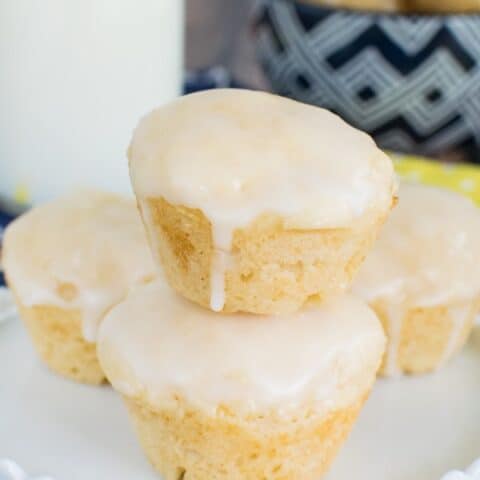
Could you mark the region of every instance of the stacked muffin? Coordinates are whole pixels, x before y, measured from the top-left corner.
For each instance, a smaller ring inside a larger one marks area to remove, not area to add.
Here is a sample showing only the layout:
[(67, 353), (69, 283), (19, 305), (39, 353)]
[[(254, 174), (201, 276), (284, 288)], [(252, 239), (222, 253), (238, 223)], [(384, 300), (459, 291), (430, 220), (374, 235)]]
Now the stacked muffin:
[(155, 261), (162, 268), (170, 287), (162, 280), (135, 289), (127, 299), (109, 311), (100, 328), (98, 347), (99, 360), (111, 384), (124, 396), (143, 446), (151, 462), (168, 480), (225, 479), (315, 479), (326, 470), (349, 431), (373, 383), (384, 352), (385, 337), (376, 315), (361, 301), (344, 294), (388, 214), (396, 196), (392, 164), (370, 138), (327, 111), (263, 93), (237, 90), (218, 90), (184, 97), (147, 115), (136, 129), (129, 151), (132, 182)]

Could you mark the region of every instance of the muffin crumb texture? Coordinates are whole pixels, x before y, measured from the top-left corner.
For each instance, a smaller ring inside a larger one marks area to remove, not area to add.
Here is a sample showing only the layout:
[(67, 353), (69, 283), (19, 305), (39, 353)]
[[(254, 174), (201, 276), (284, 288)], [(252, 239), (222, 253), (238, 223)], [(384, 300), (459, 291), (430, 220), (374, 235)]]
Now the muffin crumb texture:
[(306, 414), (305, 418), (293, 418), (289, 420), (276, 418), (276, 414), (241, 418), (228, 408), (219, 408), (215, 416), (211, 417), (194, 408), (190, 408), (184, 400), (178, 397), (176, 408), (151, 410), (144, 402), (126, 398), (126, 402), (142, 445), (152, 465), (168, 480), (318, 480), (327, 470), (349, 432), (363, 404), (364, 398), (349, 406), (333, 412), (326, 418), (312, 419)]
[[(225, 300), (223, 312), (245, 311), (260, 314), (279, 314), (295, 312), (310, 299), (321, 300), (340, 294), (349, 286), (375, 239), (384, 219), (379, 219), (375, 224), (363, 225), (357, 229), (298, 230), (285, 228), (282, 219), (273, 215), (263, 215), (248, 227), (234, 231), (231, 253), (226, 253), (225, 270), (218, 273), (226, 279), (220, 287), (224, 289)], [(166, 276), (173, 288), (187, 298), (210, 309), (214, 284), (211, 277), (215, 274), (214, 263), (216, 253), (213, 242), (211, 223), (200, 210), (170, 204), (165, 199), (150, 199), (142, 205), (143, 215), (150, 220), (146, 224), (154, 253), (163, 265)]]
[(458, 305), (429, 307), (423, 308), (418, 307), (407, 310), (396, 319), (389, 314), (389, 305), (380, 301), (371, 305), (380, 320), (389, 339), (389, 343), (380, 369), (380, 373), (387, 376), (394, 376), (401, 373), (415, 374), (431, 372), (442, 366), (465, 345), (474, 323), (475, 317), (480, 308), (480, 301), (476, 300), (476, 302)]
[(17, 302), (21, 316), (31, 336), (34, 346), (40, 357), (52, 371), (70, 379), (83, 383), (97, 385), (105, 382), (105, 376), (99, 364), (96, 353), (96, 345), (85, 341), (82, 332), (82, 321), (80, 311), (66, 310), (52, 306), (42, 306), (26, 307)]

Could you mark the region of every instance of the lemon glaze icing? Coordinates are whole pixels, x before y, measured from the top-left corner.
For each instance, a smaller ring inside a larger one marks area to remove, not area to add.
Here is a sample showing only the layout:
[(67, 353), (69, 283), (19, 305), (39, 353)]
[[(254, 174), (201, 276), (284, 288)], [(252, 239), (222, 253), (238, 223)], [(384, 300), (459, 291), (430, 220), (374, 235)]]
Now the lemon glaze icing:
[(174, 292), (161, 280), (136, 289), (127, 298), (108, 313), (100, 328), (98, 347), (99, 358), (108, 378), (117, 390), (130, 397), (141, 397), (154, 406), (168, 405), (176, 396), (181, 396), (194, 406), (212, 414), (222, 405), (232, 406), (245, 414), (273, 409), (286, 415), (300, 407), (312, 407), (319, 414), (350, 404), (369, 389), (373, 381), (384, 350), (385, 338), (378, 319), (365, 303), (351, 296), (346, 296), (318, 305), (312, 305), (293, 315), (274, 317), (241, 314), (221, 315), (205, 309), (185, 300)]

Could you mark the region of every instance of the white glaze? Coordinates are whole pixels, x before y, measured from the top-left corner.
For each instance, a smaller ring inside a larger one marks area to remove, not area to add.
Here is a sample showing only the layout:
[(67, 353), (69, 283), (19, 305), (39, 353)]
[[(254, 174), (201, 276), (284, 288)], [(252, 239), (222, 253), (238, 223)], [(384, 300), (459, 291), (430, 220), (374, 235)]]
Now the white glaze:
[[(378, 149), (369, 136), (351, 127), (337, 116), (325, 110), (261, 92), (226, 90), (217, 90), (186, 96), (147, 115), (136, 129), (129, 151), (131, 179), (138, 198), (162, 197), (171, 203), (200, 209), (210, 219), (216, 251), (230, 252), (233, 230), (244, 227), (264, 212), (282, 215), (287, 228), (313, 229), (350, 227), (356, 222), (373, 220), (389, 210), (395, 189), (393, 169), (390, 159)], [(212, 287), (220, 289), (224, 282), (218, 281), (219, 271), (210, 276), (216, 282)], [(222, 292), (212, 292), (216, 306), (219, 310)], [(222, 261), (215, 259), (212, 266), (222, 265)]]
[(388, 306), (387, 315), (387, 335), (388, 341), (386, 351), (386, 360), (383, 373), (387, 376), (395, 377), (401, 375), (401, 371), (398, 364), (398, 357), (401, 337), (404, 317), (405, 317), (405, 313), (402, 307), (398, 305), (392, 304)]
[(214, 312), (219, 312), (223, 309), (225, 302), (225, 276), (231, 262), (231, 256), (229, 252), (225, 252), (220, 249), (215, 249), (211, 271), (212, 278), (211, 279), (211, 290), (210, 307)]
[(470, 200), (458, 194), (439, 188), (402, 183), (399, 194), (399, 203), (390, 216), (381, 232), (380, 237), (362, 267), (352, 290), (369, 301), (382, 299), (394, 304), (412, 307), (429, 307), (453, 304), (471, 300), (480, 295), (480, 269), (476, 267), (480, 262), (480, 210), (472, 204)]
[[(95, 341), (98, 325), (105, 312), (124, 297), (131, 286), (143, 282), (154, 275), (154, 268), (141, 220), (133, 201), (116, 195), (90, 191), (80, 191), (35, 208), (18, 219), (7, 228), (4, 241), (3, 265), (11, 285), (23, 306), (50, 305), (62, 308), (80, 310), (83, 318), (83, 333), (86, 340)], [(61, 294), (58, 287), (62, 284), (71, 285), (74, 290), (71, 298)]]
[(214, 413), (218, 406), (228, 404), (245, 413), (262, 411), (274, 408), (280, 413), (287, 414), (299, 407), (309, 405), (321, 414), (347, 405), (365, 393), (372, 383), (384, 349), (384, 336), (376, 315), (361, 301), (349, 295), (286, 317), (267, 317), (242, 314), (222, 315), (200, 308), (178, 296), (162, 282), (158, 281), (134, 290), (128, 298), (109, 312), (100, 328), (98, 347), (99, 358), (107, 376), (117, 390), (128, 396), (141, 397), (153, 405), (163, 406), (178, 394), (206, 412)]

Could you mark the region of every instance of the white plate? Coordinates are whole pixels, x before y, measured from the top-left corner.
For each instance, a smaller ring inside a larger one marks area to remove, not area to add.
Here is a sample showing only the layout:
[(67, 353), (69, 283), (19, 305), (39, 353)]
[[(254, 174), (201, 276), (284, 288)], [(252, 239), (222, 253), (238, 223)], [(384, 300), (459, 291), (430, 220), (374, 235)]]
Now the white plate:
[[(58, 480), (159, 480), (143, 456), (132, 431), (122, 402), (109, 387), (89, 387), (75, 384), (52, 374), (41, 365), (34, 355), (27, 337), (17, 320), (0, 326), (0, 456), (13, 459), (32, 475), (48, 474)], [(328, 476), (328, 480), (438, 480), (447, 471), (454, 468), (464, 468), (480, 455), (480, 330), (477, 329), (467, 349), (445, 369), (435, 375), (395, 380), (380, 380), (375, 389), (351, 435)]]

